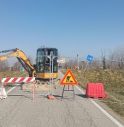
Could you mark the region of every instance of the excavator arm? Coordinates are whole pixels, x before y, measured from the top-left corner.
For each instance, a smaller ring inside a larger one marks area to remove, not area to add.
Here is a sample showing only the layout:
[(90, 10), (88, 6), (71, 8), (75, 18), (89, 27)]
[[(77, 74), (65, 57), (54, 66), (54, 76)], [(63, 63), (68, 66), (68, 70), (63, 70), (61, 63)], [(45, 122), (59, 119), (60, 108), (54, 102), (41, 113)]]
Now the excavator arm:
[(22, 65), (27, 72), (28, 72), (29, 76), (29, 77), (33, 77), (36, 76), (36, 72), (34, 67), (31, 63), (29, 59), (27, 57), (24, 52), (16, 48), (16, 49), (7, 50), (1, 51), (0, 52), (1, 53), (8, 53), (4, 55), (1, 55), (0, 57), (0, 61), (4, 61), (11, 57), (16, 57), (18, 60)]

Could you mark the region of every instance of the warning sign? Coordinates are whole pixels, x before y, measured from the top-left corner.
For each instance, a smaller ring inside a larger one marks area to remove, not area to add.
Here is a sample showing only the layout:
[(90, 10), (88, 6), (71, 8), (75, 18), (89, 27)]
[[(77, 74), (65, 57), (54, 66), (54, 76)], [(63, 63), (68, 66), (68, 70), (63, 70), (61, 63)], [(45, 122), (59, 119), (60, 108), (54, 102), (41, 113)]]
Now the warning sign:
[(66, 73), (60, 83), (62, 85), (77, 85), (78, 83), (75, 78), (75, 77), (70, 69), (68, 69)]

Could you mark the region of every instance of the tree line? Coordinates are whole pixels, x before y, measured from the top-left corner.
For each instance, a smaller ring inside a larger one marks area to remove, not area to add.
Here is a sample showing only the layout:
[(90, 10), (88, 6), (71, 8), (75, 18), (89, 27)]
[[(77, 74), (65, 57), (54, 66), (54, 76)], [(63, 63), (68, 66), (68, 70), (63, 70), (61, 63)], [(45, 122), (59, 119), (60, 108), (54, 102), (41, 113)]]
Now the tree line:
[[(79, 62), (79, 64), (77, 59), (76, 57), (75, 59), (73, 58), (67, 59), (65, 64), (63, 64), (63, 68), (67, 68), (80, 69), (80, 70), (83, 69), (104, 69), (102, 70), (107, 69), (124, 69), (124, 48), (122, 49), (118, 49), (112, 52), (107, 55), (106, 54), (105, 52), (101, 51), (101, 57), (99, 58), (95, 58), (94, 56), (94, 59), (92, 63), (88, 63), (88, 61), (86, 60), (81, 60), (80, 58)], [(79, 65), (79, 68), (78, 66)]]

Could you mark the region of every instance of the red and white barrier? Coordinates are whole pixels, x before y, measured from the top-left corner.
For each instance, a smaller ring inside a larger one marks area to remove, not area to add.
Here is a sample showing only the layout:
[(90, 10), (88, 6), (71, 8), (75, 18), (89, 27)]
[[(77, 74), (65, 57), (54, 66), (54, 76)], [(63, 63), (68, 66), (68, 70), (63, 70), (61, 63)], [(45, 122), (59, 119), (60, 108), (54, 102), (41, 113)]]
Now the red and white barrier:
[[(4, 78), (0, 79), (0, 81), (2, 84), (2, 86), (0, 88), (0, 99), (4, 99), (7, 98), (7, 94), (4, 87), (5, 85), (3, 84), (13, 83), (11, 84), (22, 83), (31, 83), (32, 81), (32, 84), (35, 80), (35, 77), (12, 77), (14, 78), (6, 77), (8, 78)], [(33, 93), (33, 100), (34, 98), (34, 91)], [(33, 86), (34, 86), (34, 85), (33, 84)]]
[(34, 82), (35, 81), (35, 77), (14, 77), (12, 78), (9, 77), (1, 79), (1, 82), (4, 83), (23, 83), (21, 82), (27, 83)]

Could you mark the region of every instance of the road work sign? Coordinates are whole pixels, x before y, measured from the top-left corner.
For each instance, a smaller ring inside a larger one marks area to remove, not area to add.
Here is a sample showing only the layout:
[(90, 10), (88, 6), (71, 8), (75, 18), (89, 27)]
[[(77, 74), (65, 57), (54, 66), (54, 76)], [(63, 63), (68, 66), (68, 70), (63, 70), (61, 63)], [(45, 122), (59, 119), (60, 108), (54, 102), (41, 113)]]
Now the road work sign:
[(62, 85), (77, 85), (78, 83), (75, 77), (70, 69), (68, 69), (66, 73), (60, 83)]

